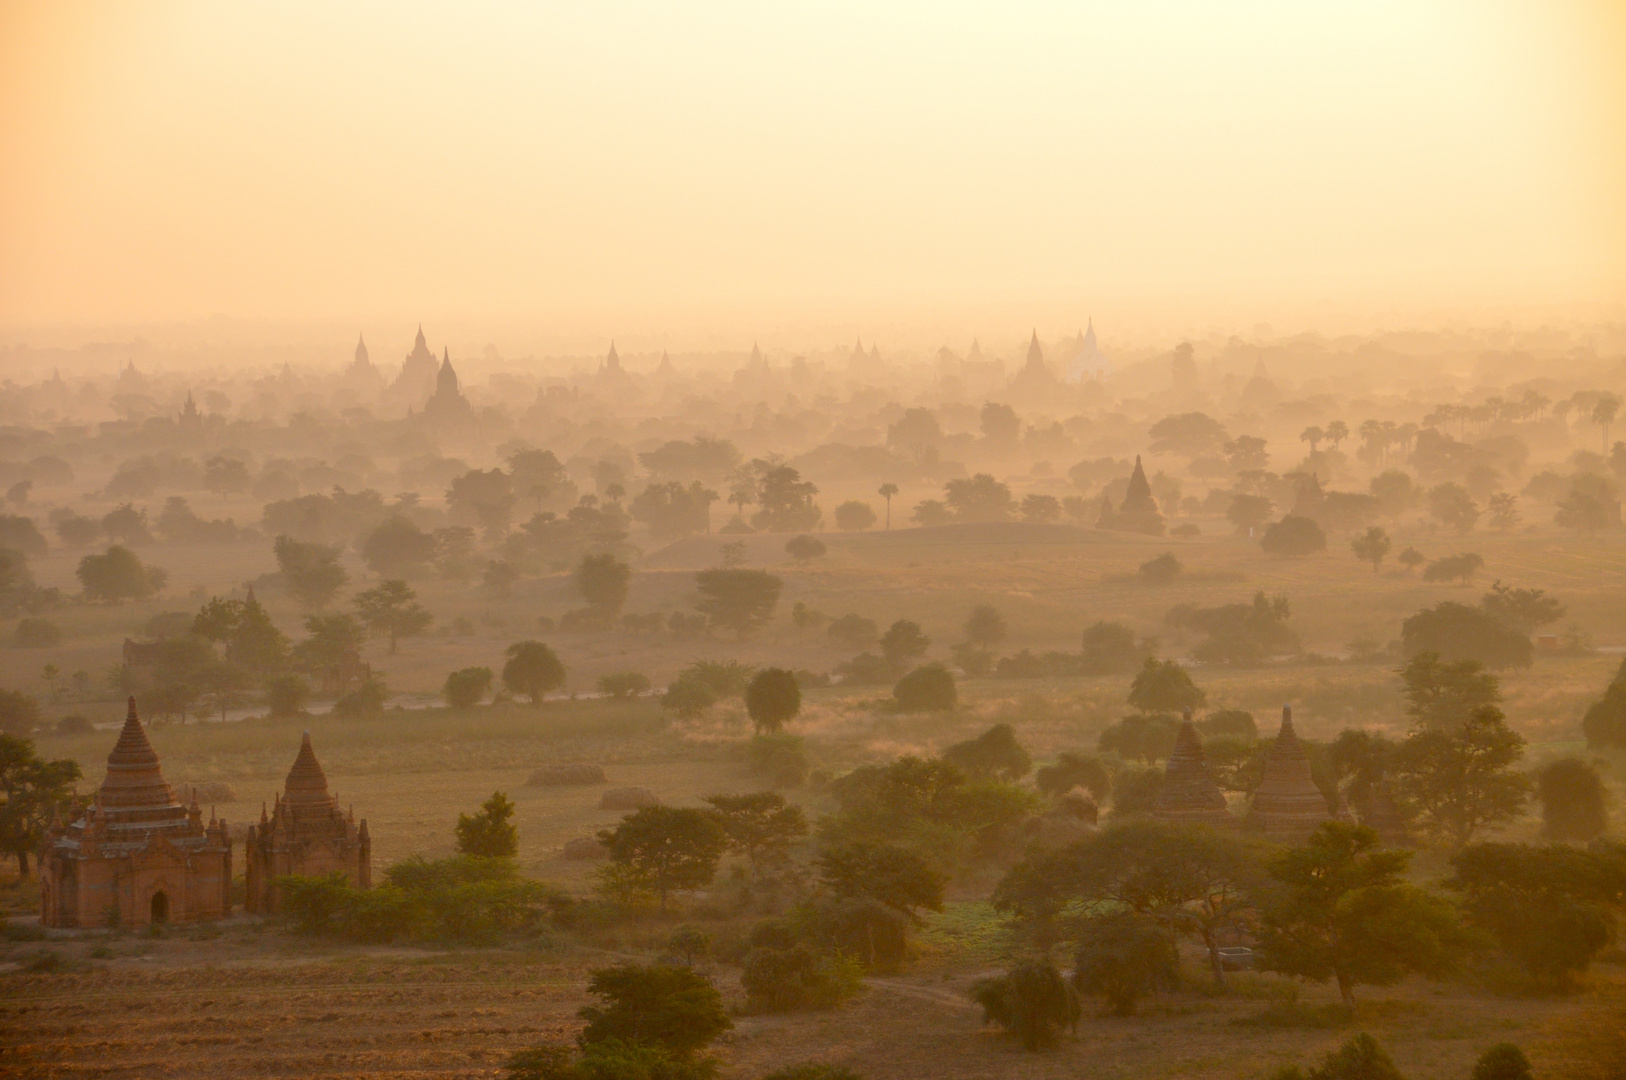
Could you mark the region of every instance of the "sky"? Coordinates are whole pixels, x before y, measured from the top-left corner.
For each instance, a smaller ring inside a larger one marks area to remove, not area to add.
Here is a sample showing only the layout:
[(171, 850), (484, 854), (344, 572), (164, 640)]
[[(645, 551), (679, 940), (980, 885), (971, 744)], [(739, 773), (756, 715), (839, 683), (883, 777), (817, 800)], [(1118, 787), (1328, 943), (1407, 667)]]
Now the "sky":
[(544, 326), (565, 342), (650, 333), (685, 341), (798, 330), (940, 337), (991, 326), (1061, 333), (1092, 316), (1105, 327), (1318, 325), (1617, 316), (1626, 297), (1626, 5), (1608, 0), (1369, 0), (1365, 2), (1089, 3), (391, 3), (6, 0), (0, 17), (0, 330), (230, 319), (368, 325), (382, 320)]

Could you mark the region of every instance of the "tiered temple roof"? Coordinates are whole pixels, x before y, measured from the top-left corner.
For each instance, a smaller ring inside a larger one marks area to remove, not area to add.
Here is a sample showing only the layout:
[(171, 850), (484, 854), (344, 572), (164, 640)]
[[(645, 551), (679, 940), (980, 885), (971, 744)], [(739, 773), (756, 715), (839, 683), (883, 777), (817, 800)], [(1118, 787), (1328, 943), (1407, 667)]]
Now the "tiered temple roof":
[(286, 778), (284, 792), (278, 796), (269, 815), (263, 808), (259, 824), (250, 827), (246, 844), (248, 910), (265, 915), (277, 909), (276, 879), (286, 875), (319, 876), (332, 873), (342, 874), (353, 887), (370, 888), (370, 838), (365, 820), (358, 824), (353, 814), (340, 808), (313, 749), (308, 731), (304, 733), (297, 756)]
[(1237, 822), (1227, 809), (1225, 797), (1208, 768), (1200, 739), (1188, 709), (1177, 734), (1175, 744), (1167, 760), (1164, 782), (1151, 812), (1156, 819), (1185, 824), (1204, 824), (1233, 827)]
[(1265, 758), (1260, 785), (1254, 792), (1245, 822), (1248, 828), (1271, 835), (1290, 838), (1306, 836), (1331, 817), (1326, 798), (1313, 781), (1310, 761), (1294, 730), (1290, 706), (1283, 706), (1280, 732)]

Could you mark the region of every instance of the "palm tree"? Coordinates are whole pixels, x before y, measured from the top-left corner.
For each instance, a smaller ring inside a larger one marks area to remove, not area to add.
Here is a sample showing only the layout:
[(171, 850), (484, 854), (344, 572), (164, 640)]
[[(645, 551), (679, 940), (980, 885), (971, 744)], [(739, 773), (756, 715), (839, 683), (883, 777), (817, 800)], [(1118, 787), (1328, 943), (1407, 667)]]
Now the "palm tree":
[(1606, 394), (1599, 398), (1594, 407), (1592, 415), (1593, 422), (1597, 424), (1602, 428), (1603, 438), (1603, 450), (1607, 455), (1609, 448), (1609, 434), (1611, 425), (1621, 406), (1621, 399), (1611, 394)]
[(890, 530), (890, 502), (892, 497), (899, 493), (899, 486), (893, 483), (887, 482), (882, 485), (878, 490), (878, 494), (882, 496), (886, 501), (886, 529)]

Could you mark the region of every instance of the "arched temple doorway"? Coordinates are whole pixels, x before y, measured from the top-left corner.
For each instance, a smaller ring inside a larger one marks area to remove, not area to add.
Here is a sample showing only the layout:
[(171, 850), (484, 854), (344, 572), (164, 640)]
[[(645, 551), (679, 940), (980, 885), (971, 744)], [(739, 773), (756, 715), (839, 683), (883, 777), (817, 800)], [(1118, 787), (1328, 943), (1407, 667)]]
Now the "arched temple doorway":
[(159, 891), (152, 896), (150, 907), (150, 913), (151, 923), (160, 924), (167, 922), (169, 915), (169, 900), (165, 892)]

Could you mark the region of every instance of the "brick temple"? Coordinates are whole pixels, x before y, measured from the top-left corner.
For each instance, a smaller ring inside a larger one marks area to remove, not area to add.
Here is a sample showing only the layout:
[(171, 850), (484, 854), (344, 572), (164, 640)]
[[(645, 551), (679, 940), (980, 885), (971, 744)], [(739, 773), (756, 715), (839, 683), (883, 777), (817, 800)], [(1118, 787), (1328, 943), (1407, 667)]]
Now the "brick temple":
[(42, 925), (53, 927), (142, 926), (155, 923), (200, 921), (221, 918), (229, 913), (232, 875), (231, 843), (225, 822), (211, 815), (206, 825), (196, 800), (184, 806), (163, 777), (158, 756), (147, 737), (132, 697), (120, 736), (107, 761), (107, 774), (85, 814), (67, 826), (54, 821), (44, 838), (40, 856)]
[(1225, 797), (1208, 767), (1200, 738), (1187, 708), (1166, 764), (1164, 783), (1154, 804), (1152, 815), (1156, 819), (1182, 824), (1202, 824), (1228, 828), (1238, 823), (1229, 811)]
[(1247, 828), (1277, 839), (1292, 840), (1305, 838), (1324, 822), (1335, 816), (1329, 810), (1327, 798), (1313, 781), (1311, 763), (1293, 727), (1291, 707), (1283, 706), (1280, 732), (1264, 758), (1260, 783), (1253, 793), (1244, 824)]
[(309, 732), (305, 732), (295, 761), (269, 815), (263, 806), (260, 822), (249, 828), (245, 844), (247, 910), (267, 916), (277, 909), (279, 898), (275, 880), (285, 875), (322, 876), (338, 873), (355, 889), (371, 887), (370, 842), (366, 820), (357, 823), (352, 813), (341, 810), (329, 790), (326, 777), (312, 747)]

